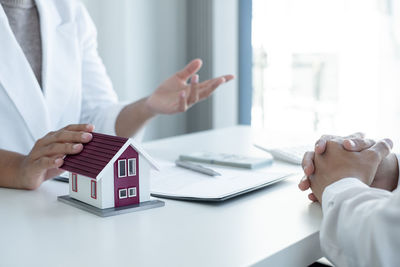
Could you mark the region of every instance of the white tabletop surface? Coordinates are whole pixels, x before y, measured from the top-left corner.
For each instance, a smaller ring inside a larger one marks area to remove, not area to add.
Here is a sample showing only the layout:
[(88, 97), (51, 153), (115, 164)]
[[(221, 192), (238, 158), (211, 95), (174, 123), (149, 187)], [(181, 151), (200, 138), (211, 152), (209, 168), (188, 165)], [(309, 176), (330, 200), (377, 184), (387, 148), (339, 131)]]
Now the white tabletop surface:
[[(165, 207), (104, 218), (94, 215), (57, 201), (57, 196), (68, 194), (68, 187), (66, 183), (48, 181), (35, 191), (0, 189), (0, 266), (247, 266), (251, 265), (268, 266), (306, 266), (321, 257), (318, 239), (318, 233), (322, 216), (320, 205), (307, 201), (307, 194), (299, 191), (296, 185), (301, 176), (295, 175), (289, 179), (269, 187), (220, 203), (204, 203), (169, 200), (165, 200)], [(237, 127), (204, 132), (150, 142), (143, 145), (151, 155), (160, 158), (174, 160), (179, 154), (201, 150), (252, 155), (259, 155), (263, 153), (252, 146), (252, 133), (249, 127)], [(284, 168), (289, 166), (279, 164)]]

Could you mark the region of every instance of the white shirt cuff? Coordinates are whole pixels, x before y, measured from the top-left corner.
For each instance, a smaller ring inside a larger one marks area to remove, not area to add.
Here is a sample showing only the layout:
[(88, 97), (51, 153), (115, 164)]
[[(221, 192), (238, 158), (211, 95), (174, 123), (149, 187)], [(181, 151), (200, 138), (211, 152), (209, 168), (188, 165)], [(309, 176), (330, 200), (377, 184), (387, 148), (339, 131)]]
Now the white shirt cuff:
[(102, 110), (101, 122), (97, 130), (102, 133), (112, 135), (116, 135), (115, 124), (116, 124), (116, 120), (118, 116), (121, 111), (126, 105), (126, 103), (117, 103), (119, 104), (114, 104), (107, 107), (106, 109)]
[(357, 178), (353, 178), (349, 177), (351, 178), (344, 178), (326, 187), (322, 195), (322, 207), (323, 211), (326, 210), (334, 204), (334, 199), (336, 195), (352, 188), (369, 188), (369, 187), (358, 179)]
[[(101, 116), (101, 124), (99, 128), (97, 130), (102, 133), (112, 135), (117, 135), (116, 132), (115, 126), (116, 122), (116, 120), (122, 109), (130, 103), (120, 102), (107, 107), (103, 112), (105, 113)], [(145, 129), (144, 125), (134, 136), (130, 136), (137, 142), (140, 143), (142, 142), (145, 130)]]

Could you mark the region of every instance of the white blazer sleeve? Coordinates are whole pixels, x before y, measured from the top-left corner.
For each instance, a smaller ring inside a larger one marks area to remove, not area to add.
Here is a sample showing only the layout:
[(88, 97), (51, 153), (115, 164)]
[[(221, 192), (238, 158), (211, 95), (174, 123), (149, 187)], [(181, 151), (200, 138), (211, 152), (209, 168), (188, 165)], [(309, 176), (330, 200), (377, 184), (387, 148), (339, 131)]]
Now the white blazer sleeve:
[(118, 103), (118, 99), (97, 50), (97, 34), (95, 26), (88, 13), (85, 7), (80, 3), (78, 7), (78, 13), (76, 18), (77, 22), (78, 34), (80, 38), (82, 55), (82, 105), (80, 123), (91, 123), (95, 125), (96, 131), (108, 134), (115, 135), (115, 122), (118, 115), (125, 104)]
[(359, 180), (354, 178), (345, 178), (327, 187), (324, 192), (322, 197), (323, 219), (320, 234), (321, 247), (325, 255), (337, 266), (343, 267), (348, 266), (400, 266), (400, 192), (397, 188), (393, 193), (385, 190), (370, 188)]

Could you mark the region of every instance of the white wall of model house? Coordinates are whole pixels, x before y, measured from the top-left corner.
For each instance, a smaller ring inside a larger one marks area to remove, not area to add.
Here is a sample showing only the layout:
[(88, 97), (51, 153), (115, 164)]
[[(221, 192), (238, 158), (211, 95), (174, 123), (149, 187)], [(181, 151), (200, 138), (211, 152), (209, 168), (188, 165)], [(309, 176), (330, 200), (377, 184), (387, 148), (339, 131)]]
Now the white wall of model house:
[(96, 179), (93, 179), (89, 177), (77, 174), (77, 192), (73, 191), (72, 188), (73, 184), (72, 179), (72, 173), (69, 173), (69, 192), (71, 197), (99, 208), (102, 208), (102, 191), (101, 180), (97, 182), (97, 198), (95, 199), (91, 197), (91, 181), (96, 181)]
[(114, 195), (114, 168), (115, 156), (111, 162), (104, 168), (104, 171), (99, 179), (99, 187), (102, 188), (98, 191), (100, 192), (102, 201), (101, 200), (102, 205), (101, 207), (102, 209), (114, 207), (115, 206)]
[[(72, 191), (72, 173), (69, 174), (69, 191), (71, 197), (94, 206), (103, 209), (110, 208), (115, 206), (114, 195), (114, 163), (130, 144), (128, 141), (110, 161), (102, 171), (97, 180), (81, 175), (77, 175), (77, 192)], [(139, 152), (139, 201), (142, 202), (150, 200), (150, 176), (151, 166), (146, 158)], [(97, 191), (97, 198), (95, 199), (91, 197), (91, 181), (96, 181)], [(127, 179), (126, 177), (118, 179)], [(135, 147), (131, 146), (135, 149)]]
[(150, 173), (152, 168), (146, 158), (139, 153), (139, 201), (142, 202), (150, 200)]

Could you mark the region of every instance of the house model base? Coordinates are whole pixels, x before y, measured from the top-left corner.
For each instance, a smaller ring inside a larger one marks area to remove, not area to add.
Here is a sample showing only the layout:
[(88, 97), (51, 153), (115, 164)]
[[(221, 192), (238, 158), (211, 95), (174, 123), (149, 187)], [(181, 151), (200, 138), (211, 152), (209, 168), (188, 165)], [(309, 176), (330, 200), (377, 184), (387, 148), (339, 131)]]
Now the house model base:
[(152, 200), (141, 202), (138, 204), (131, 205), (120, 207), (115, 208), (115, 207), (103, 209), (98, 208), (80, 201), (73, 198), (68, 195), (60, 196), (59, 195), (58, 200), (62, 202), (85, 211), (92, 213), (101, 217), (105, 217), (117, 215), (127, 213), (145, 210), (164, 206), (166, 204), (162, 201), (158, 200)]

